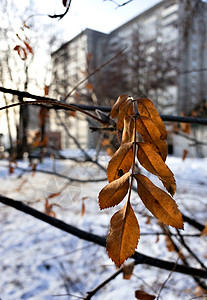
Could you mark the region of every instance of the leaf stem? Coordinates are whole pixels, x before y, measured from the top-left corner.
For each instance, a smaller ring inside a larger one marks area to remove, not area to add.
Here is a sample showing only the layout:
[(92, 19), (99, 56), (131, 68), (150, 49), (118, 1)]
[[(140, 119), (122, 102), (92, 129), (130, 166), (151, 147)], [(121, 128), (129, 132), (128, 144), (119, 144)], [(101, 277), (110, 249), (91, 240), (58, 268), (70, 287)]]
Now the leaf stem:
[[(134, 170), (135, 166), (136, 152), (136, 116), (135, 114), (133, 118), (134, 120), (134, 134), (133, 149), (133, 158), (132, 171), (130, 185), (129, 190), (127, 203), (129, 204), (130, 202), (132, 188), (133, 180)], [(133, 104), (134, 106), (134, 103)]]

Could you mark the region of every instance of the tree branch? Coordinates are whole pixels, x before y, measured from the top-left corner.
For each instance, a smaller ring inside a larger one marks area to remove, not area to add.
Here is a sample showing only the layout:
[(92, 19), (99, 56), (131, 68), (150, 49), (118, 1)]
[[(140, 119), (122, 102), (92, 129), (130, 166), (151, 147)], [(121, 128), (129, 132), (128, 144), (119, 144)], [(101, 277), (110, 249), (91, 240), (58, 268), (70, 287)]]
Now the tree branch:
[[(0, 87), (0, 92), (7, 93), (14, 95), (20, 96), (24, 98), (28, 98), (37, 100), (39, 101), (28, 101), (23, 103), (23, 105), (31, 105), (42, 104), (48, 104), (47, 108), (52, 109), (50, 108), (56, 109), (60, 108), (66, 110), (76, 110), (81, 112), (85, 114), (89, 111), (94, 111), (98, 109), (105, 112), (110, 112), (112, 107), (100, 106), (81, 105), (75, 104), (69, 104), (63, 103), (59, 101), (56, 99), (32, 94), (27, 92), (10, 89), (4, 88), (5, 87)], [(207, 118), (184, 117), (183, 116), (182, 116), (161, 115), (162, 121), (178, 122), (196, 124), (207, 125)], [(14, 104), (2, 107), (0, 109), (1, 110), (16, 106), (21, 105), (21, 103), (14, 103)], [(104, 123), (101, 119), (97, 118), (93, 115), (88, 114), (89, 117), (91, 117), (97, 121), (101, 123)]]
[[(4, 204), (12, 207), (18, 210), (30, 215), (59, 229), (69, 233), (81, 239), (92, 242), (106, 248), (106, 238), (99, 236), (95, 234), (84, 231), (77, 228), (60, 220), (47, 215), (39, 211), (24, 204), (23, 202), (14, 200), (1, 195), (0, 196), (0, 202)], [(156, 258), (151, 257), (138, 252), (134, 252), (136, 253), (131, 257), (135, 259), (135, 264), (145, 264), (167, 270), (171, 271), (174, 268), (175, 264), (174, 262), (166, 261)], [(178, 264), (175, 269), (175, 272), (177, 272), (191, 276), (207, 279), (207, 271), (205, 270), (188, 267)]]

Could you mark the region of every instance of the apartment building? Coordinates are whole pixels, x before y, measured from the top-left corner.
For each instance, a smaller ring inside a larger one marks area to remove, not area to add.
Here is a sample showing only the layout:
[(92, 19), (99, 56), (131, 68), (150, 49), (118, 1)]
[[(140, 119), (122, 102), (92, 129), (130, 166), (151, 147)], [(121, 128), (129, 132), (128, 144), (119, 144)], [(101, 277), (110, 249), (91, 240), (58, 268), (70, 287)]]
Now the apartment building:
[[(98, 68), (109, 59), (114, 57), (120, 50), (125, 49), (123, 53), (85, 82), (76, 89), (66, 100), (73, 102), (92, 102), (98, 104), (109, 104), (111, 99), (115, 99), (121, 94), (128, 94), (136, 97), (145, 96), (153, 100), (160, 113), (171, 114), (190, 113), (198, 104), (207, 99), (207, 70), (207, 4), (200, 0), (163, 0), (154, 6), (108, 34), (87, 29), (74, 38), (52, 54), (53, 68), (53, 92), (55, 97), (63, 97), (86, 76)], [(87, 148), (88, 134), (85, 130), (82, 136), (83, 143)], [(177, 144), (171, 139), (171, 143)]]

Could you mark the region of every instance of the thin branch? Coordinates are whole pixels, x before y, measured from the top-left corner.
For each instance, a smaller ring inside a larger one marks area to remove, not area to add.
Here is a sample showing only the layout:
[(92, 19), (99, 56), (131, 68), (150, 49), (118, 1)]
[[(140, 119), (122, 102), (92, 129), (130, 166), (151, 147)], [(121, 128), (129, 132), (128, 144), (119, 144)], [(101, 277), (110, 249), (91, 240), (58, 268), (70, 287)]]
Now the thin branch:
[[(172, 238), (173, 237), (169, 237), (170, 240), (174, 248), (174, 251), (177, 252), (177, 253), (181, 259), (185, 266), (190, 267), (190, 266), (185, 256), (182, 253), (180, 248), (179, 250), (179, 248)], [(192, 275), (192, 277), (198, 285), (202, 288), (206, 290), (206, 286), (205, 282), (203, 282), (198, 278)], [(171, 232), (169, 228), (165, 225), (163, 225), (165, 224), (161, 225), (161, 227), (163, 231), (168, 233), (171, 234)]]
[[(81, 230), (76, 227), (66, 223), (60, 220), (47, 215), (39, 211), (24, 204), (23, 202), (14, 200), (10, 198), (0, 195), (0, 202), (32, 216), (59, 229), (69, 233), (81, 239), (92, 242), (106, 248), (106, 238), (97, 235), (92, 233)], [(135, 261), (135, 264), (145, 264), (167, 270), (171, 271), (174, 266), (174, 262), (167, 261), (145, 255), (136, 251), (132, 257)], [(178, 264), (175, 269), (175, 272), (177, 272), (190, 276), (207, 279), (207, 271), (205, 270), (189, 267), (182, 265)]]
[(68, 293), (66, 294), (62, 294), (52, 295), (52, 297), (61, 297), (65, 296), (63, 297), (68, 296), (75, 297), (75, 298), (84, 300), (84, 298), (80, 296), (77, 296), (73, 294)]
[(170, 273), (169, 274), (165, 281), (163, 283), (159, 291), (157, 298), (157, 300), (159, 299), (162, 291), (168, 280), (169, 280), (173, 273), (175, 269), (177, 264), (178, 264), (178, 259), (179, 261), (180, 257), (179, 255), (175, 263), (174, 267)]
[[(76, 110), (88, 116), (93, 119), (102, 124), (105, 124), (105, 122), (101, 119), (90, 113), (74, 105), (68, 104), (56, 100), (52, 100), (45, 98), (48, 100), (42, 99), (43, 100), (30, 101), (20, 102), (8, 105), (0, 108), (0, 110), (2, 110), (13, 107), (23, 105), (35, 105), (39, 103), (43, 103), (52, 105), (52, 108), (59, 107), (65, 110)], [(47, 107), (48, 109), (51, 107)]]
[(57, 14), (53, 15), (47, 15), (51, 18), (59, 18), (60, 21), (68, 12), (72, 1), (73, 0), (69, 0), (68, 6), (67, 7), (64, 13), (62, 14), (55, 15)]
[[(28, 169), (16, 166), (15, 165), (15, 169), (21, 170), (23, 172), (29, 172), (27, 173), (34, 172), (34, 173), (38, 172), (46, 174), (55, 176), (66, 179), (67, 180), (71, 182), (87, 183), (90, 182), (99, 182), (104, 181), (108, 178), (92, 179), (81, 179), (70, 177), (66, 175), (51, 171), (42, 169), (36, 169), (35, 171), (32, 169)], [(0, 165), (2, 166), (0, 167), (4, 167), (8, 168), (9, 166)]]
[(177, 229), (175, 230), (177, 231), (179, 238), (180, 236), (180, 241), (181, 243), (186, 249), (195, 259), (199, 264), (200, 262), (201, 267), (202, 267), (207, 270), (207, 267), (205, 265), (199, 258), (190, 248), (186, 243), (183, 236), (181, 234), (179, 230)]
[(199, 69), (194, 69), (188, 70), (178, 71), (178, 75), (179, 74), (194, 73), (195, 72), (203, 72), (207, 71), (207, 68), (203, 68)]
[(187, 135), (188, 134), (185, 134), (181, 132), (173, 131), (173, 133), (182, 137), (193, 142), (197, 145), (202, 145), (207, 146), (207, 143), (206, 142), (198, 141), (197, 139)]
[(101, 131), (99, 132), (104, 131), (116, 131), (116, 128), (114, 127), (98, 127), (90, 126), (89, 128), (92, 132), (97, 131)]
[(85, 300), (89, 300), (102, 288), (112, 280), (116, 278), (119, 274), (123, 272), (123, 268), (120, 268), (119, 270), (115, 272), (115, 273), (105, 280), (95, 288), (89, 292), (87, 292), (88, 295), (83, 299)]
[(83, 153), (85, 157), (88, 161), (93, 163), (97, 165), (100, 169), (106, 172), (106, 168), (104, 168), (96, 159), (95, 162), (89, 154), (88, 156), (88, 154), (81, 146), (77, 139), (72, 135), (70, 133), (67, 127), (64, 122), (63, 123), (59, 117), (58, 113), (56, 112), (57, 115), (60, 121), (60, 124), (64, 129), (69, 138), (71, 138), (74, 142), (78, 148), (79, 149), (80, 149), (82, 153)]
[(62, 254), (55, 255), (55, 256), (44, 259), (43, 262), (50, 260), (57, 259), (58, 257), (67, 256), (78, 252), (89, 248), (92, 246), (93, 246), (93, 244), (89, 244), (86, 246), (84, 246), (80, 248), (77, 248), (69, 252), (66, 252)]
[(76, 145), (79, 150), (80, 148), (80, 150), (85, 157), (86, 160), (91, 161), (92, 161), (92, 159), (87, 153), (81, 146), (81, 145), (76, 138), (72, 135), (70, 133), (67, 126), (65, 124), (62, 120), (60, 116), (56, 110), (56, 115), (60, 123), (60, 124), (64, 129), (69, 138), (71, 138)]
[(120, 51), (114, 56), (99, 67), (97, 69), (90, 73), (74, 87), (65, 97), (64, 100), (66, 100), (77, 88), (91, 77), (101, 70), (102, 69), (109, 64), (119, 56), (127, 49), (125, 48)]
[(115, 4), (116, 4), (117, 8), (122, 7), (133, 1), (134, 0), (129, 0), (121, 4), (120, 4), (113, 0), (103, 0), (105, 1), (109, 1)]

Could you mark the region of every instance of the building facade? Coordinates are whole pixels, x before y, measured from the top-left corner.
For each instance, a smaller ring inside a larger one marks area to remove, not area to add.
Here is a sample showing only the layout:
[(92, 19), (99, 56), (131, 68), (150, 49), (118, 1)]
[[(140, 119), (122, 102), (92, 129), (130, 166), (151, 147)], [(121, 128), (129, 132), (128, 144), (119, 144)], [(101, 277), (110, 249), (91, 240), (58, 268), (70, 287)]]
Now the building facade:
[[(200, 103), (207, 101), (207, 70), (207, 3), (200, 0), (164, 0), (108, 34), (87, 29), (52, 54), (53, 68), (53, 96), (58, 97), (65, 97), (76, 85), (124, 48), (123, 53), (102, 69), (97, 72), (75, 90), (65, 101), (94, 103), (104, 105), (108, 105), (121, 94), (126, 94), (136, 97), (145, 96), (153, 100), (160, 113), (177, 115), (182, 113), (189, 114)], [(89, 146), (85, 137), (85, 146)]]

